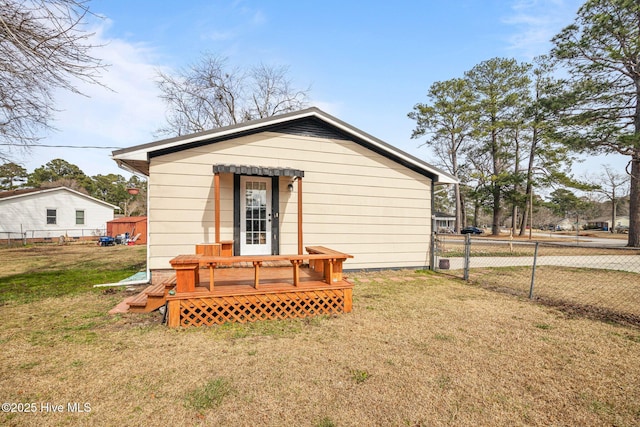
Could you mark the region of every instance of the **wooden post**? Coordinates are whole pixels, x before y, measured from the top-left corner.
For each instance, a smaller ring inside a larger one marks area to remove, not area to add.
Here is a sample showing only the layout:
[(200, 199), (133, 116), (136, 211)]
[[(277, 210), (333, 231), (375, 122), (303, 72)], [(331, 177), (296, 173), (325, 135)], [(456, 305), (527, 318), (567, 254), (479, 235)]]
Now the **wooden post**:
[(344, 290), (344, 299), (343, 297), (344, 305), (344, 313), (348, 313), (352, 312), (352, 289), (348, 288)]
[(209, 282), (209, 291), (212, 292), (214, 291), (214, 273), (216, 265), (216, 263), (209, 263), (209, 275), (210, 273)]
[(215, 243), (220, 243), (220, 177), (219, 173), (214, 173), (214, 195), (215, 193), (214, 199), (215, 207), (214, 205), (215, 215)]
[(334, 266), (335, 259), (327, 259), (325, 262), (324, 268), (324, 272), (325, 280), (328, 284), (333, 284)]
[(298, 285), (299, 287), (299, 278), (300, 280), (299, 273), (299, 267), (303, 260), (299, 259), (292, 259), (290, 261), (293, 267), (293, 285), (297, 287)]
[(255, 289), (259, 289), (259, 269), (262, 264), (262, 262), (260, 261), (253, 261), (254, 271), (254, 285)]
[(172, 265), (176, 273), (176, 293), (190, 292), (194, 292), (196, 287), (199, 282), (199, 265), (196, 261), (195, 263), (186, 263), (178, 265)]
[(172, 300), (168, 301), (167, 314), (167, 326), (171, 328), (180, 327), (180, 300)]
[(302, 177), (297, 177), (298, 185), (298, 256), (303, 254), (303, 210), (302, 202), (303, 204), (302, 189)]

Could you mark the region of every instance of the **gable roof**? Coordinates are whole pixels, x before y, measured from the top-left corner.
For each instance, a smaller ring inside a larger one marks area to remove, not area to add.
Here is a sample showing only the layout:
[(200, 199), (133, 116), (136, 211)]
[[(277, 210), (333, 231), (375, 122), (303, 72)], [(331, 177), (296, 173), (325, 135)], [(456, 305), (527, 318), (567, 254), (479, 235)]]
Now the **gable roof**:
[(307, 109), (211, 130), (203, 132), (171, 138), (118, 150), (112, 152), (112, 157), (121, 168), (149, 176), (149, 160), (154, 157), (244, 136), (262, 132), (275, 132), (309, 136), (316, 136), (353, 141), (414, 171), (430, 178), (435, 182), (445, 184), (450, 184), (458, 182), (454, 176), (350, 125), (328, 114), (317, 108), (313, 107)]
[(59, 191), (66, 191), (72, 193), (77, 196), (99, 203), (114, 209), (120, 209), (119, 207), (72, 189), (64, 186), (59, 187), (43, 188), (19, 189), (0, 192), (0, 201), (16, 199), (40, 194), (44, 194)]

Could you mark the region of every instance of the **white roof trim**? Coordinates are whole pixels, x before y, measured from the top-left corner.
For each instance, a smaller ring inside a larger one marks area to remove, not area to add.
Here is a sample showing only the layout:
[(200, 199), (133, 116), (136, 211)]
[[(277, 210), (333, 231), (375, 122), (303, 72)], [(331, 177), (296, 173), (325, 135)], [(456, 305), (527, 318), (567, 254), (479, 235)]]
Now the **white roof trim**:
[(437, 183), (444, 184), (454, 184), (458, 182), (455, 177), (418, 159), (413, 156), (331, 116), (316, 108), (312, 107), (308, 109), (258, 120), (247, 122), (241, 124), (185, 136), (168, 139), (132, 147), (128, 149), (119, 150), (112, 152), (112, 158), (122, 166), (122, 161), (148, 161), (151, 152), (169, 149), (182, 145), (186, 145), (208, 139), (230, 136), (239, 132), (249, 131), (306, 117), (316, 117), (332, 125), (346, 133), (354, 136), (385, 152), (389, 153), (407, 163), (438, 177)]
[(14, 199), (27, 197), (35, 195), (57, 191), (67, 191), (75, 194), (82, 197), (110, 207), (114, 209), (120, 209), (120, 207), (82, 193), (67, 187), (53, 187), (36, 191), (5, 197), (0, 199), (0, 202)]

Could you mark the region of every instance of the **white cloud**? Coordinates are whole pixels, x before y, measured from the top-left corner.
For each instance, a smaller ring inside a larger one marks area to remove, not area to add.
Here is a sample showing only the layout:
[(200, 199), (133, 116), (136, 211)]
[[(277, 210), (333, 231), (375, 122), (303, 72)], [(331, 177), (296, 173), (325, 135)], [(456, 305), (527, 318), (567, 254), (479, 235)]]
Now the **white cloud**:
[[(59, 111), (55, 116), (54, 126), (59, 130), (50, 134), (40, 142), (44, 145), (104, 146), (126, 147), (153, 141), (153, 132), (163, 124), (165, 110), (155, 83), (157, 71), (160, 67), (156, 63), (158, 59), (151, 47), (140, 44), (132, 44), (120, 39), (108, 39), (104, 34), (110, 22), (106, 21), (96, 31), (91, 43), (102, 46), (95, 49), (94, 55), (110, 65), (102, 74), (101, 82), (111, 90), (95, 85), (80, 83), (76, 86), (85, 96), (74, 94), (67, 91), (59, 91), (56, 95), (56, 107)], [(25, 156), (25, 167), (30, 171), (46, 163), (54, 158), (62, 158), (78, 166), (88, 175), (115, 173), (126, 175), (110, 158), (111, 150), (34, 148), (31, 156)]]
[(546, 53), (550, 50), (551, 46), (550, 40), (563, 28), (573, 22), (578, 8), (582, 2), (575, 0), (519, 0), (512, 4), (512, 13), (506, 16), (501, 20), (506, 24), (514, 26), (514, 33), (509, 37), (510, 49), (528, 60), (532, 59), (536, 56)]

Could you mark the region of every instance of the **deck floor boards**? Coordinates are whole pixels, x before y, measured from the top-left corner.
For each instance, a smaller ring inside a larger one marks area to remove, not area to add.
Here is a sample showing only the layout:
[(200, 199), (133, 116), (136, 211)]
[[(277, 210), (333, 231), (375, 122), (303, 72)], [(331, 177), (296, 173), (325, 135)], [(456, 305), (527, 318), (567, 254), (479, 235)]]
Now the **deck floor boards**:
[(209, 270), (205, 268), (199, 269), (199, 280), (195, 292), (181, 293), (168, 297), (168, 299), (182, 299), (192, 297), (242, 295), (261, 293), (294, 292), (298, 290), (306, 290), (349, 287), (353, 285), (345, 280), (331, 284), (325, 283), (323, 275), (303, 266), (299, 270), (299, 286), (293, 286), (293, 271), (291, 266), (286, 267), (264, 267), (260, 268), (259, 290), (254, 288), (254, 268), (216, 268), (214, 273), (215, 277), (215, 283), (213, 292), (209, 292)]

